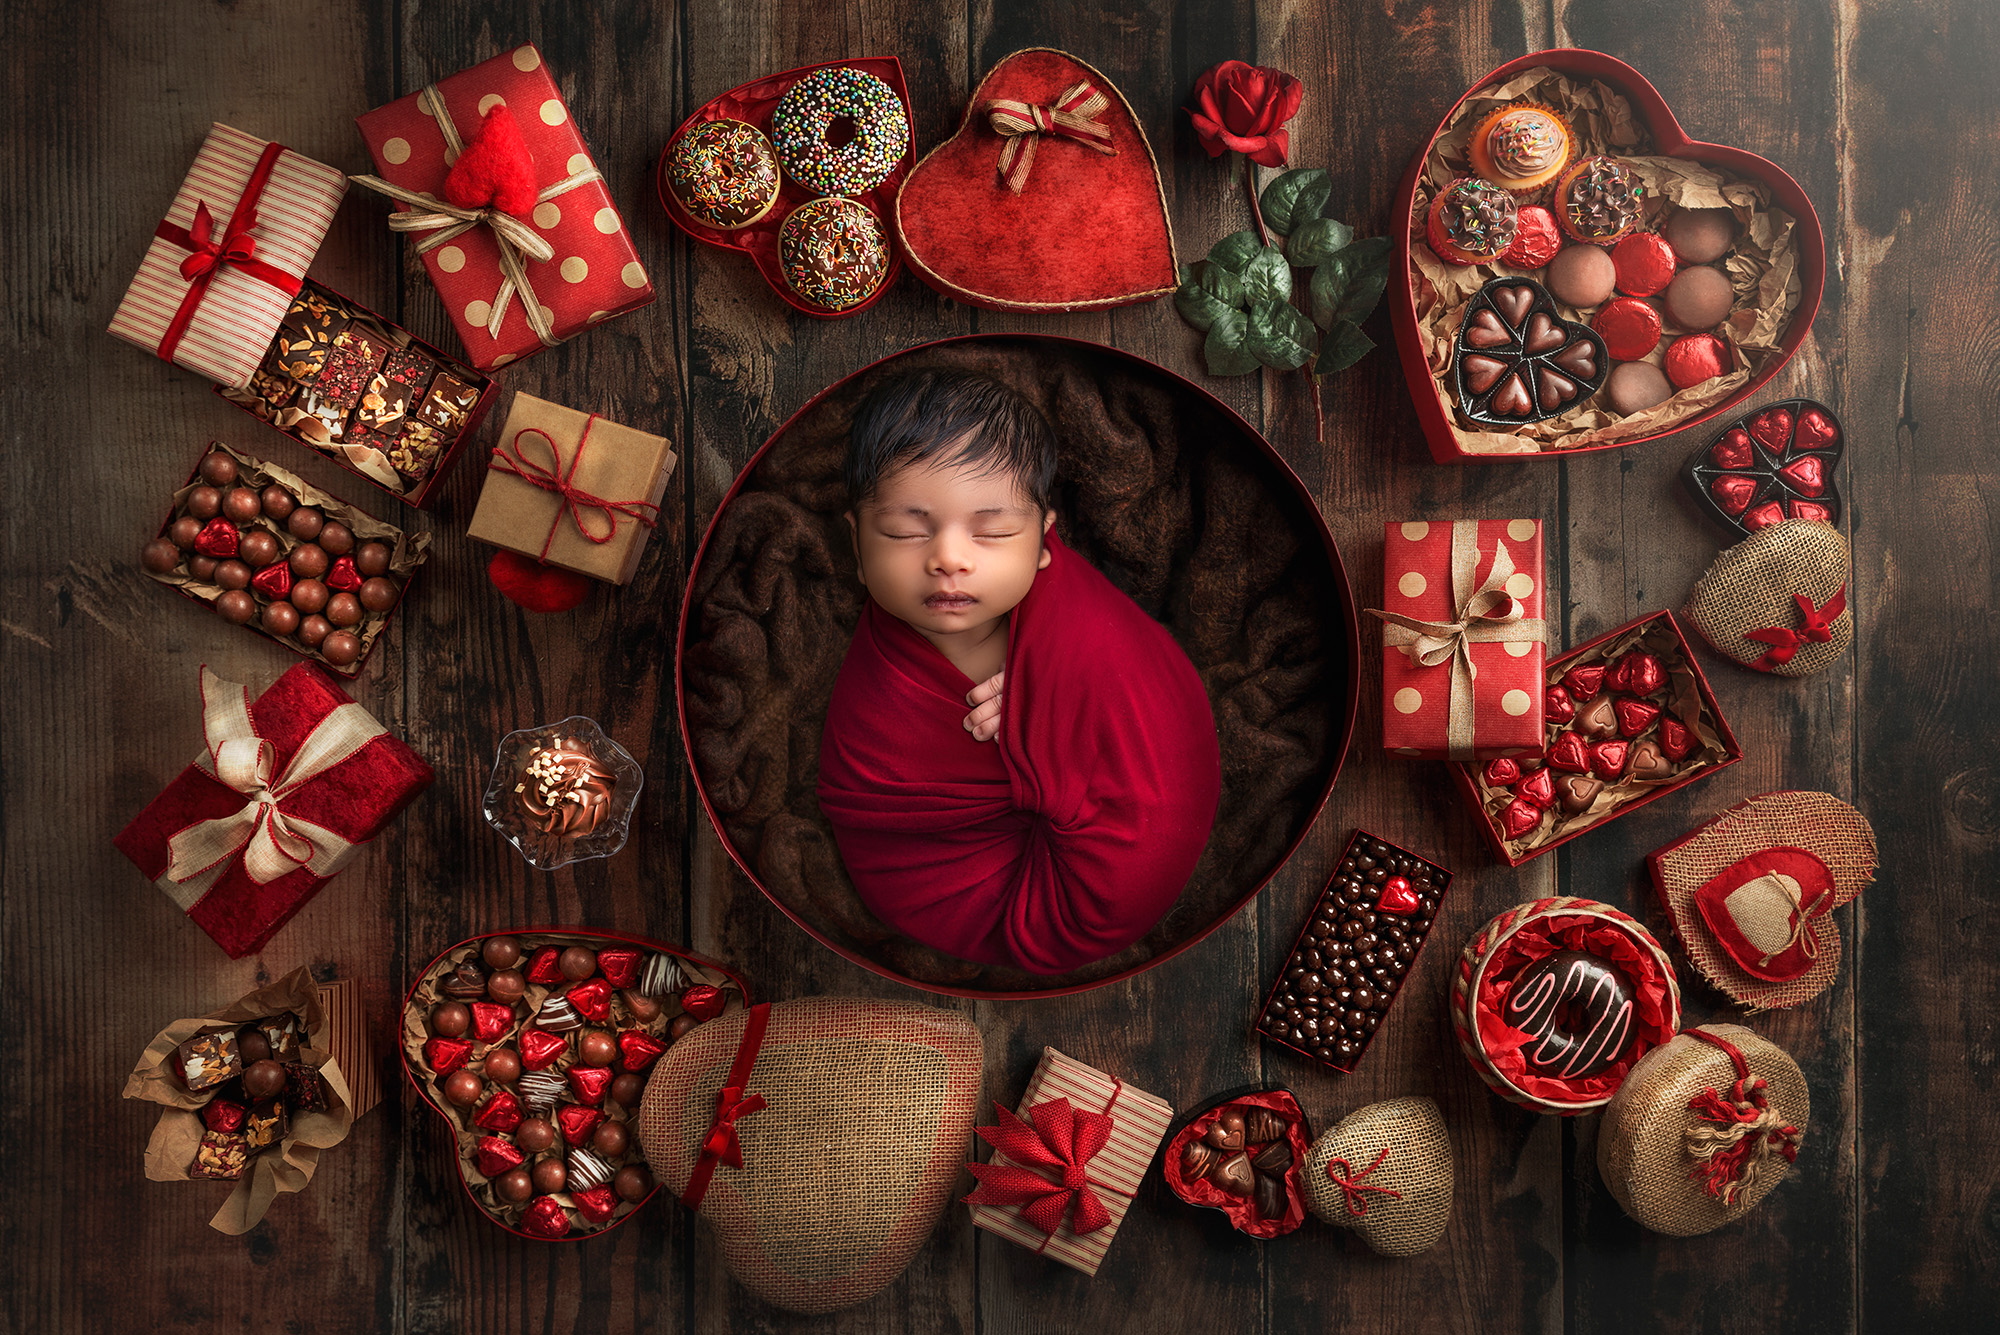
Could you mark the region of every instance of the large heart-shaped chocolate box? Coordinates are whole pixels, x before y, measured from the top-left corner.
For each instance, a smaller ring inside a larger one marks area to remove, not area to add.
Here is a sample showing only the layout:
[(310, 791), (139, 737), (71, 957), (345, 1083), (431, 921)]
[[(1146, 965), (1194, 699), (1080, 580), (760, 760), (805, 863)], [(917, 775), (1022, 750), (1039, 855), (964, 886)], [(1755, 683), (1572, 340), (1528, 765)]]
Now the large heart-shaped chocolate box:
[[(1103, 74), (1065, 51), (1030, 47), (1007, 56), (992, 68), (974, 89), (958, 131), (914, 166), (895, 197), (894, 228), (903, 255), (924, 282), (956, 300), (993, 310), (1064, 312), (1126, 305), (1158, 298), (1177, 288), (1177, 259), (1159, 172), (1148, 139), (1122, 94)], [(999, 160), (1008, 139), (991, 126), (992, 103), (1015, 102), (1034, 108), (1052, 108), (1081, 83), (1101, 94), (1104, 105), (1091, 118), (1108, 130), (1109, 155), (1062, 133), (1030, 135), (1034, 157), (1018, 195), (1002, 177)]]

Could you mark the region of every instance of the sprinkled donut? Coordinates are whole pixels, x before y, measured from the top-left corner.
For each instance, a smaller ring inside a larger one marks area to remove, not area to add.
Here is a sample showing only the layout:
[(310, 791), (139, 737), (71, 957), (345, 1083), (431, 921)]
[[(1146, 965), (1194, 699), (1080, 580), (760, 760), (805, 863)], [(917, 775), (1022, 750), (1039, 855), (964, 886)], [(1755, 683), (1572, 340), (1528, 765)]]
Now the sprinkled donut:
[[(785, 172), (802, 186), (818, 195), (841, 196), (860, 194), (880, 184), (903, 158), (909, 146), (909, 125), (900, 100), (886, 82), (861, 70), (836, 66), (823, 68), (804, 77), (783, 95), (773, 112), (771, 136)], [(828, 140), (828, 131), (841, 118), (853, 123), (854, 138), (836, 147)]]
[(806, 202), (787, 215), (780, 230), (779, 253), (782, 272), (790, 289), (805, 302), (829, 312), (849, 309), (870, 297), (880, 286), (888, 270), (890, 255), (887, 233), (875, 215), (853, 199), (823, 198)]
[(694, 219), (723, 230), (741, 229), (765, 217), (779, 197), (780, 171), (773, 146), (760, 129), (734, 119), (718, 119), (691, 126), (677, 141), (668, 163), (668, 186), (675, 199)]

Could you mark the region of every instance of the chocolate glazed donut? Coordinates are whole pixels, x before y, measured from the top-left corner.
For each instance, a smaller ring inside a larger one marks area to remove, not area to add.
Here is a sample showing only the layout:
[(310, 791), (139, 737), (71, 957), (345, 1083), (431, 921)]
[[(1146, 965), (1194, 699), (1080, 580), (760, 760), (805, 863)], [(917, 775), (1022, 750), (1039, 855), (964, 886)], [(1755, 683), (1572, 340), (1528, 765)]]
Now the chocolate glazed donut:
[(1524, 972), (1512, 987), (1502, 1009), (1505, 1020), (1532, 1040), (1525, 1053), (1529, 1063), (1566, 1080), (1586, 1076), (1601, 1070), (1617, 1059), (1632, 1032), (1633, 987), (1618, 969), (1589, 954), (1566, 951), (1548, 956)]

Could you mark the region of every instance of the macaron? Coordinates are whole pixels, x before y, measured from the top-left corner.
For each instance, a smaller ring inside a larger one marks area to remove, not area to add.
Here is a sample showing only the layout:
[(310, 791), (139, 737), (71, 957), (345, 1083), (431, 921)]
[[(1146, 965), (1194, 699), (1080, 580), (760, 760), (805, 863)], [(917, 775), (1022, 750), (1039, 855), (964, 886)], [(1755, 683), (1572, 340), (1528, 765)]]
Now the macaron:
[(1728, 315), (1734, 300), (1734, 292), (1728, 279), (1720, 270), (1710, 267), (1696, 266), (1682, 270), (1665, 289), (1664, 298), (1668, 314), (1677, 325), (1688, 330), (1710, 330)]
[(1596, 307), (1611, 296), (1616, 277), (1616, 269), (1611, 257), (1604, 249), (1591, 245), (1571, 245), (1560, 251), (1549, 264), (1545, 279), (1548, 287), (1558, 300), (1578, 309)]
[(1607, 400), (1615, 411), (1628, 415), (1656, 407), (1671, 397), (1672, 389), (1666, 377), (1659, 368), (1645, 362), (1624, 362), (1615, 367), (1606, 381), (1605, 392)]
[(1690, 264), (1707, 264), (1723, 256), (1734, 243), (1737, 226), (1733, 212), (1728, 208), (1676, 210), (1666, 221), (1662, 230), (1665, 239), (1683, 262)]

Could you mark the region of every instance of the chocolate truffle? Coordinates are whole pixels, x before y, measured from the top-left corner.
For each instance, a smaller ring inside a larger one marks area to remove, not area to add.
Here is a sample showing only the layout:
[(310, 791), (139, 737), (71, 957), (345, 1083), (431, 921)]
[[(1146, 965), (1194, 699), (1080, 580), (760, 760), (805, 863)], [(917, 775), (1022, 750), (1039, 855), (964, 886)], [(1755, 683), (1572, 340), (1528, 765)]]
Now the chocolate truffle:
[(191, 515), (184, 515), (174, 521), (168, 532), (169, 539), (179, 548), (185, 550), (192, 549), (203, 526), (200, 520)]
[(284, 600), (265, 605), (261, 618), (263, 628), (275, 635), (288, 636), (295, 634), (301, 625), (302, 619), (296, 607)]
[(237, 1039), (237, 1050), (239, 1059), (246, 1065), (268, 1060), (272, 1057), (271, 1045), (263, 1033), (253, 1027), (238, 1032)]
[(273, 1097), (284, 1088), (285, 1078), (283, 1067), (276, 1061), (268, 1058), (247, 1064), (242, 1077), (244, 1091), (251, 1099), (265, 1099)]
[(218, 559), (204, 554), (198, 554), (188, 558), (187, 563), (188, 572), (194, 579), (205, 582), (211, 580), (216, 569), (220, 563)]
[(675, 1017), (669, 1026), (668, 1035), (670, 1042), (678, 1041), (700, 1023), (691, 1015), (684, 1013)]
[(645, 1165), (634, 1163), (621, 1167), (614, 1176), (612, 1184), (614, 1193), (623, 1201), (634, 1202), (644, 1199), (653, 1189), (653, 1178)]
[(213, 581), (224, 589), (243, 589), (248, 587), (253, 573), (250, 567), (243, 561), (231, 558), (220, 562), (214, 574)]
[(615, 1158), (624, 1154), (629, 1146), (630, 1133), (625, 1123), (608, 1119), (596, 1129), (592, 1136), (590, 1145), (595, 1152), (608, 1158)]
[(287, 531), (293, 536), (303, 541), (309, 542), (317, 538), (324, 525), (324, 517), (317, 508), (301, 506), (290, 513), (287, 520)]
[(317, 579), (326, 574), (331, 562), (325, 550), (310, 541), (305, 541), (293, 549), (288, 558), (290, 567), (295, 577), (302, 579)]
[(392, 582), (384, 578), (377, 577), (365, 580), (356, 595), (363, 609), (368, 612), (378, 613), (387, 611), (394, 606), (398, 596), (397, 588)]
[(462, 1037), (470, 1027), (470, 1011), (463, 1003), (452, 1001), (439, 1004), (433, 1008), (430, 1017), (430, 1026), (433, 1033), (441, 1037), (454, 1038)]
[(260, 504), (264, 514), (274, 521), (284, 522), (297, 507), (297, 499), (281, 485), (273, 483), (263, 488), (260, 497)]
[(585, 946), (571, 946), (563, 950), (558, 960), (558, 968), (564, 977), (572, 981), (581, 981), (588, 978), (597, 970), (596, 952)]
[(141, 561), (142, 567), (150, 573), (163, 574), (174, 570), (181, 563), (181, 550), (171, 538), (154, 538), (143, 547)]
[(1637, 413), (1664, 403), (1671, 395), (1672, 389), (1660, 368), (1644, 362), (1628, 362), (1620, 364), (1613, 369), (1606, 383), (1605, 392), (1611, 407), (1621, 414)]
[(497, 1048), (488, 1052), (483, 1063), (485, 1072), (489, 1078), (505, 1083), (511, 1083), (518, 1079), (522, 1070), (518, 1052), (512, 1048)]
[(528, 1117), (516, 1129), (514, 1139), (521, 1149), (530, 1153), (538, 1153), (548, 1149), (555, 1143), (556, 1133), (553, 1122), (541, 1117)]
[(1549, 266), (1545, 276), (1547, 286), (1558, 300), (1577, 308), (1595, 307), (1610, 298), (1616, 279), (1616, 267), (1610, 255), (1602, 248), (1592, 245), (1571, 245), (1559, 252)]
[(322, 656), (332, 666), (343, 667), (353, 664), (360, 657), (361, 643), (358, 637), (349, 631), (334, 630), (326, 636), (318, 648)]
[(297, 632), (298, 638), (309, 648), (319, 648), (334, 628), (323, 616), (309, 615), (303, 618)]
[(521, 959), (522, 951), (519, 940), (511, 936), (495, 936), (487, 939), (482, 946), (482, 957), (489, 969), (511, 969)]
[(213, 450), (204, 456), (199, 465), (198, 472), (203, 481), (217, 488), (228, 487), (237, 480), (239, 473), (238, 466), (234, 458), (220, 450)]
[(610, 1065), (618, 1059), (617, 1041), (607, 1032), (600, 1030), (591, 1030), (584, 1033), (579, 1040), (579, 1058), (584, 1065), (601, 1067)]
[(385, 575), (389, 569), (391, 558), (391, 551), (388, 545), (379, 541), (369, 541), (359, 545), (353, 554), (356, 570), (366, 579)]
[(526, 984), (525, 977), (519, 969), (507, 969), (494, 972), (487, 980), (486, 986), (488, 995), (492, 1000), (504, 1004), (512, 1004), (521, 1000), (525, 996)]
[(628, 1108), (638, 1106), (643, 1097), (645, 1086), (645, 1078), (637, 1073), (626, 1072), (617, 1076), (610, 1087), (610, 1097), (619, 1104)]
[(1663, 228), (1665, 238), (1683, 262), (1697, 265), (1710, 263), (1722, 257), (1735, 242), (1736, 222), (1733, 212), (1726, 208), (1678, 210), (1668, 218)]
[(567, 1170), (562, 1160), (555, 1158), (546, 1158), (537, 1162), (532, 1171), (533, 1184), (537, 1190), (546, 1194), (563, 1191), (567, 1183)]
[(533, 1184), (530, 1171), (518, 1167), (510, 1170), (494, 1180), (496, 1192), (502, 1199), (511, 1203), (517, 1203), (527, 1200), (533, 1193)]
[(363, 619), (364, 610), (360, 602), (353, 594), (342, 592), (333, 594), (329, 599), (324, 611), (326, 618), (336, 627), (350, 627), (359, 623)]
[(258, 493), (247, 487), (235, 487), (227, 492), (223, 499), (223, 513), (234, 522), (241, 524), (256, 518), (261, 512), (262, 506)]
[(303, 613), (309, 616), (323, 611), (330, 595), (328, 587), (318, 578), (305, 578), (295, 583), (288, 598)]
[(220, 512), (222, 501), (222, 494), (216, 487), (203, 485), (195, 487), (187, 496), (184, 502), (189, 513), (197, 518), (205, 521), (216, 517)]
[(324, 522), (317, 540), (320, 546), (331, 556), (349, 555), (354, 550), (355, 540), (352, 531), (344, 524), (338, 521), (329, 520)]
[(1669, 315), (1675, 323), (1688, 330), (1710, 330), (1728, 315), (1734, 299), (1733, 290), (1727, 277), (1720, 271), (1710, 267), (1696, 266), (1681, 271), (1665, 289), (1664, 300)]
[(451, 1073), (444, 1082), (443, 1088), (446, 1099), (459, 1107), (471, 1107), (479, 1101), (484, 1089), (484, 1083), (478, 1075), (467, 1069), (461, 1069)]
[(260, 569), (271, 564), (278, 558), (281, 548), (276, 536), (261, 528), (255, 528), (244, 534), (239, 543), (239, 558), (253, 568)]
[(214, 605), (217, 612), (225, 621), (238, 625), (247, 624), (256, 613), (256, 601), (246, 590), (240, 588), (223, 592), (217, 598)]

